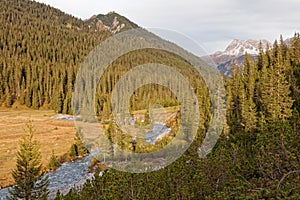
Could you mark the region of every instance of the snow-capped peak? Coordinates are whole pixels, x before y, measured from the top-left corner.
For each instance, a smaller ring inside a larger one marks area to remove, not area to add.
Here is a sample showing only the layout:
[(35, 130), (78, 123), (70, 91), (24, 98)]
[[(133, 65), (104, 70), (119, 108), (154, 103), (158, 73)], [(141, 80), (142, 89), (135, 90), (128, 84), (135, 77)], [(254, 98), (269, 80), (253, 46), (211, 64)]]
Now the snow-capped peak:
[[(238, 57), (243, 55), (247, 52), (249, 54), (254, 55), (258, 55), (259, 51), (259, 45), (260, 41), (254, 40), (248, 39), (250, 40), (240, 40), (234, 39), (229, 45), (223, 52), (219, 52), (215, 53), (215, 56), (231, 56)], [(263, 48), (264, 49), (266, 48), (269, 43), (267, 40), (261, 40)]]

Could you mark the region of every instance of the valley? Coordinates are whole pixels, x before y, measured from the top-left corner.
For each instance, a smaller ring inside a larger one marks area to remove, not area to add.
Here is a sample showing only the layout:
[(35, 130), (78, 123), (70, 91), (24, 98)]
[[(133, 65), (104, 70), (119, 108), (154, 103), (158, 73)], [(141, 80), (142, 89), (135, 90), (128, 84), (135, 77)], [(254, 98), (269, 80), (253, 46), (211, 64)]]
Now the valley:
[(0, 182), (1, 187), (5, 187), (14, 183), (10, 171), (15, 168), (16, 157), (16, 153), (18, 149), (19, 140), (24, 134), (25, 124), (30, 123), (35, 127), (35, 137), (40, 143), (40, 147), (42, 155), (42, 162), (45, 168), (48, 164), (53, 150), (55, 155), (59, 157), (68, 152), (74, 140), (76, 130), (73, 121), (56, 120), (51, 118), (55, 115), (55, 112), (50, 110), (35, 110), (27, 109), (23, 110), (17, 109), (5, 109), (1, 108), (0, 113)]
[[(300, 34), (296, 31), (293, 36), (272, 41), (262, 40), (233, 40), (225, 50), (200, 58), (166, 39), (162, 39), (119, 13), (111, 11), (106, 14), (96, 14), (85, 20), (73, 16), (49, 5), (29, 0), (0, 0), (0, 188), (15, 186), (10, 195), (15, 199), (56, 199), (60, 200), (113, 199), (206, 199), (300, 199), (300, 170)], [(187, 23), (198, 29), (203, 29), (176, 14), (176, 23), (183, 27)], [(7, 199), (8, 188), (0, 190), (0, 199)], [(141, 17), (153, 7), (139, 8)], [(121, 48), (133, 50), (117, 56)], [(103, 43), (112, 45), (98, 51)], [(163, 17), (160, 21), (169, 21), (174, 17)], [(198, 9), (183, 14), (198, 14)], [(217, 21), (230, 21), (216, 16)], [(99, 4), (87, 4), (83, 7), (95, 6)], [(133, 29), (139, 30), (132, 38)], [(210, 36), (220, 34), (208, 31)], [(231, 37), (227, 31), (223, 37)], [(263, 8), (262, 14), (270, 10)], [(150, 20), (158, 16), (151, 14)], [(235, 34), (247, 32), (243, 25), (244, 30)], [(110, 55), (116, 55), (111, 62)], [(246, 33), (241, 38), (249, 37)], [(106, 66), (101, 66), (103, 59)]]

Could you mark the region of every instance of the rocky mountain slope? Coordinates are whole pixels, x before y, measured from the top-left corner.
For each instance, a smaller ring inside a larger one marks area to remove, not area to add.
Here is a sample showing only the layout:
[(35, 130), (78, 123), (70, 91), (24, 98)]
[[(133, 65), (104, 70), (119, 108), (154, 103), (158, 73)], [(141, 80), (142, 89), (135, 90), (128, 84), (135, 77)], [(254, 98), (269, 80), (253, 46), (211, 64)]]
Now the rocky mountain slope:
[[(259, 47), (260, 41), (256, 40), (238, 40), (236, 39), (232, 41), (225, 50), (226, 51), (219, 51), (211, 55), (213, 59), (216, 63), (218, 65), (223, 63), (229, 60), (229, 58), (237, 58), (246, 54), (246, 52), (250, 55), (258, 55), (259, 51)], [(264, 50), (270, 43), (266, 40), (261, 40), (262, 46)]]
[(86, 20), (85, 19), (85, 24), (86, 24), (91, 28), (95, 29), (97, 31), (108, 31), (114, 34), (116, 33), (138, 27), (139, 26), (129, 20), (123, 16), (122, 16), (117, 13), (113, 12), (109, 12), (109, 13), (105, 15), (101, 14), (92, 16), (90, 19)]
[(251, 57), (254, 57), (259, 54), (259, 45), (261, 41), (263, 49), (266, 49), (269, 44), (271, 43), (266, 40), (260, 40), (262, 41), (249, 39), (250, 40), (241, 40), (235, 39), (230, 43), (224, 51), (218, 51), (215, 53), (211, 55), (204, 57), (204, 61), (205, 60), (215, 67), (217, 67), (220, 71), (226, 75), (230, 75), (230, 73), (231, 67), (233, 63), (238, 64), (243, 64), (244, 57), (247, 52)]

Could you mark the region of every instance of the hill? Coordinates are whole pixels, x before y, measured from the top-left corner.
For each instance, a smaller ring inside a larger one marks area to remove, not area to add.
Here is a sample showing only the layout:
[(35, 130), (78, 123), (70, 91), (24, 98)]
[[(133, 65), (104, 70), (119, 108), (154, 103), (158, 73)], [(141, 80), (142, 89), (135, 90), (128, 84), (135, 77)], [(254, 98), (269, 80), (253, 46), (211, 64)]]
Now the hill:
[(0, 22), (1, 24), (0, 31), (0, 103), (3, 106), (10, 107), (13, 103), (17, 102), (36, 109), (41, 107), (54, 109), (58, 112), (70, 113), (72, 86), (79, 65), (93, 48), (111, 34), (104, 31), (96, 33), (87, 26), (83, 21), (73, 17), (47, 5), (27, 0), (7, 0), (0, 3)]
[[(112, 12), (106, 15), (99, 15), (92, 19), (84, 22), (49, 6), (32, 1), (27, 0), (23, 1), (19, 0), (6, 0), (1, 6), (0, 21), (2, 25), (0, 29), (0, 52), (1, 56), (0, 61), (0, 105), (10, 107), (14, 104), (19, 104), (36, 109), (43, 108), (52, 109), (59, 113), (72, 113), (71, 102), (76, 74), (80, 65), (89, 53), (102, 41), (112, 35), (117, 29), (124, 30), (136, 27), (138, 26), (116, 13)], [(110, 97), (115, 84), (126, 71), (139, 64), (144, 63), (148, 63), (155, 59), (161, 63), (182, 68), (184, 74), (188, 77), (192, 77), (189, 63), (183, 60), (179, 57), (162, 51), (154, 50), (141, 50), (124, 55), (115, 61), (106, 75), (100, 80), (96, 102), (97, 114), (107, 117), (111, 115), (110, 101)], [(145, 101), (132, 101), (131, 107), (135, 109), (146, 109), (149, 102), (158, 103), (171, 106), (179, 104), (173, 94), (165, 88), (155, 92), (158, 87), (153, 85), (138, 91), (136, 99), (142, 99)], [(107, 30), (100, 30), (90, 25), (96, 21), (102, 20), (103, 24), (112, 24), (111, 29)], [(193, 80), (199, 87), (203, 87), (203, 81), (193, 78), (187, 78)], [(149, 97), (145, 97), (151, 92), (155, 93)]]

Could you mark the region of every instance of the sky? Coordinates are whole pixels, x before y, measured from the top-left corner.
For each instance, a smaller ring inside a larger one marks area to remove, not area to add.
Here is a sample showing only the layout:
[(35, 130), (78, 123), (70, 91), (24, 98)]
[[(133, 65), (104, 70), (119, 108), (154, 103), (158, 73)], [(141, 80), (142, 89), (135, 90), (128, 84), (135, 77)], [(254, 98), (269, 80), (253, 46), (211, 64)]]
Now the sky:
[(300, 0), (206, 0), (129, 0), (36, 0), (36, 1), (48, 4), (76, 17), (83, 19), (87, 19), (96, 14), (105, 14), (111, 11), (114, 11), (126, 17), (140, 26), (144, 28), (156, 28), (172, 30), (184, 35), (194, 41), (203, 48), (205, 52), (210, 53), (224, 50), (229, 43), (234, 39), (238, 39), (242, 40), (249, 39), (255, 39), (257, 40), (266, 39), (273, 43), (281, 35), (285, 38), (292, 37), (295, 32), (300, 32)]

